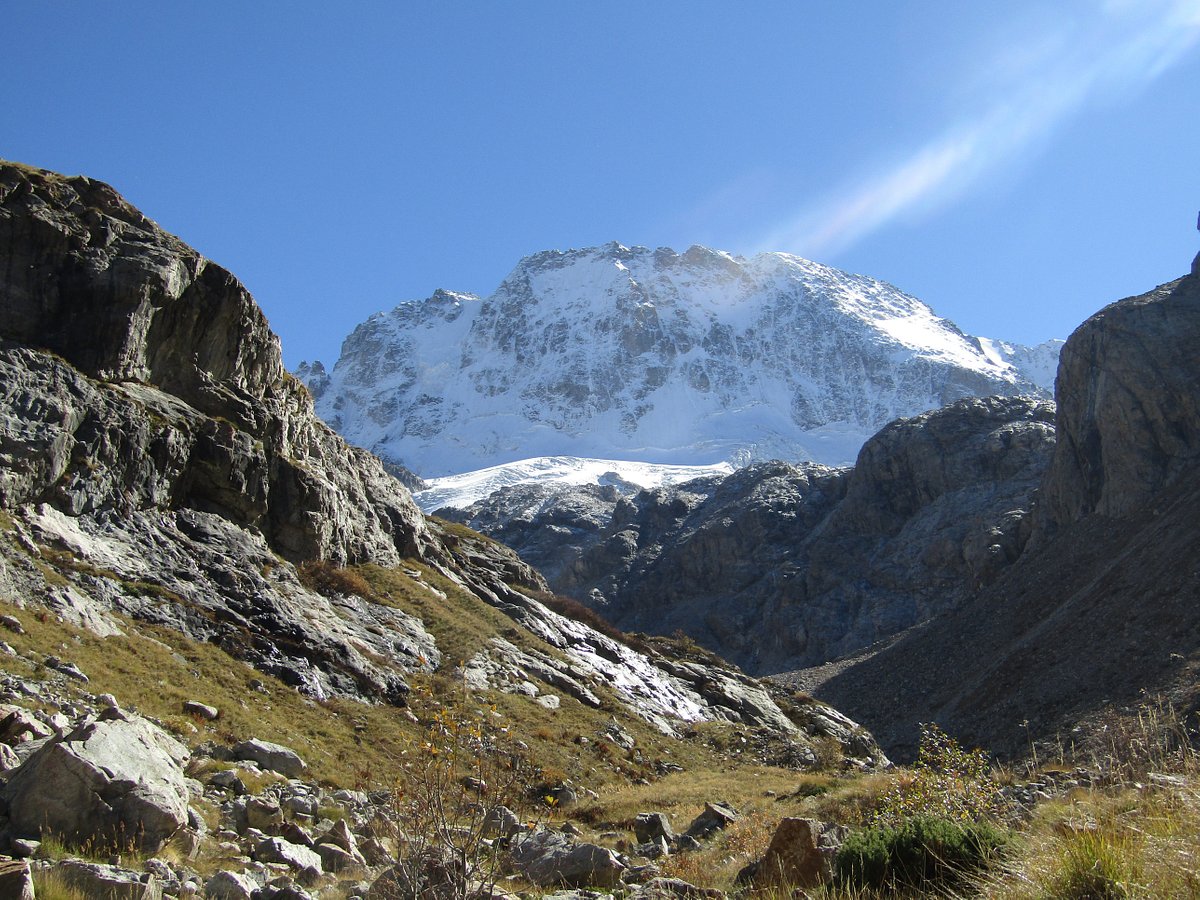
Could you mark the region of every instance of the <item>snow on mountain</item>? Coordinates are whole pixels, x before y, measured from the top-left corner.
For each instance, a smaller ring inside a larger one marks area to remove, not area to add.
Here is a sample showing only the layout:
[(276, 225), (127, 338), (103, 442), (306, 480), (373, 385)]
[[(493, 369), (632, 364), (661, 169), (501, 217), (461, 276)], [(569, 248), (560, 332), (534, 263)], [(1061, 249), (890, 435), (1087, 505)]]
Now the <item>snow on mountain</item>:
[(589, 459), (573, 457), (540, 457), (486, 468), (470, 472), (428, 480), (424, 489), (414, 493), (414, 498), (423, 511), (430, 513), (445, 506), (464, 508), (504, 487), (517, 484), (542, 483), (558, 485), (611, 484), (632, 494), (641, 489), (682, 483), (698, 477), (729, 474), (735, 469), (729, 462), (707, 466), (666, 465), (614, 460)]
[(523, 259), (489, 298), (444, 291), (372, 316), (347, 338), (332, 373), (317, 363), (298, 371), (314, 393), (319, 413), (347, 438), (429, 479), (540, 457), (565, 457), (700, 466), (773, 458), (850, 464), (864, 440), (890, 420), (939, 407), (965, 396), (1026, 393), (1048, 396), (1056, 347), (1027, 348), (968, 336), (916, 299), (885, 283), (778, 252), (744, 258), (696, 246), (683, 253), (610, 244), (595, 249), (541, 252)]

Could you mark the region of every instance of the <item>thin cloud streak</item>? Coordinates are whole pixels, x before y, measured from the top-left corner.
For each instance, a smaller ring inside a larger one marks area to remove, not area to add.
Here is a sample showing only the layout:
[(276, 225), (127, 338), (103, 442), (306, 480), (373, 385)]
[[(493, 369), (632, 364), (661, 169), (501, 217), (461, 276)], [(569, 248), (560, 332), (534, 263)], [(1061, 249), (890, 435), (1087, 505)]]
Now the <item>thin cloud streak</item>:
[(1005, 91), (1005, 96), (982, 104), (984, 111), (951, 125), (925, 145), (866, 180), (805, 209), (757, 242), (759, 250), (790, 250), (815, 258), (829, 258), (903, 215), (924, 213), (958, 200), (986, 174), (1026, 153), (1051, 134), (1056, 126), (1093, 100), (1140, 90), (1188, 54), (1200, 41), (1200, 0), (1170, 0), (1147, 22), (1144, 3), (1107, 3), (1100, 29), (1087, 36), (1061, 34), (1060, 46), (1077, 48), (1065, 55), (1057, 54), (1026, 65)]

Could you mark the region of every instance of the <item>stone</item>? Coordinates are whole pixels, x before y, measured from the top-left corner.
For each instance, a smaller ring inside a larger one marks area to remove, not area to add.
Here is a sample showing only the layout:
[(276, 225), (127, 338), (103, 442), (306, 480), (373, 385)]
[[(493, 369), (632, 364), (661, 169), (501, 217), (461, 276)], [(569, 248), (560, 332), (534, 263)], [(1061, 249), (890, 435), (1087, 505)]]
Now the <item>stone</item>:
[(52, 730), (35, 717), (31, 712), (19, 707), (11, 708), (0, 721), (0, 743), (11, 745), (27, 740), (34, 740), (51, 736)]
[(250, 828), (254, 828), (266, 832), (274, 833), (283, 822), (283, 813), (278, 803), (273, 799), (266, 797), (248, 797), (244, 803), (246, 825)]
[(9, 850), (12, 856), (19, 858), (27, 858), (35, 856), (42, 843), (37, 840), (18, 838), (12, 838), (9, 843)]
[(639, 843), (644, 843), (656, 840), (661, 837), (669, 841), (675, 841), (675, 835), (667, 816), (660, 812), (643, 812), (636, 815), (634, 823), (634, 833)]
[(631, 896), (640, 900), (690, 900), (724, 900), (726, 895), (721, 890), (698, 887), (681, 879), (675, 878), (655, 877), (638, 886)]
[(315, 846), (311, 835), (298, 823), (294, 821), (284, 821), (278, 828), (278, 835), (292, 843), (311, 848)]
[(278, 837), (271, 837), (261, 841), (254, 847), (254, 857), (258, 862), (283, 864), (298, 872), (308, 869), (313, 869), (319, 874), (322, 870), (322, 860), (320, 855), (310, 848), (295, 844)]
[(75, 680), (85, 684), (89, 682), (89, 677), (78, 668), (76, 664), (69, 662), (62, 662), (56, 666), (56, 670)]
[(197, 701), (189, 700), (182, 703), (182, 709), (185, 714), (192, 715), (207, 721), (212, 721), (217, 719), (219, 715), (219, 710), (215, 707)]
[(9, 614), (4, 614), (0, 616), (0, 625), (18, 635), (25, 633), (25, 629), (18, 618)]
[(177, 830), (187, 824), (189, 794), (182, 768), (188, 754), (186, 749), (163, 731), (140, 716), (125, 720), (86, 722), (62, 739), (47, 743), (14, 772), (0, 794), (9, 807), (10, 833), (27, 837), (41, 836), (44, 828), (68, 841), (98, 840), (120, 848), (131, 843), (150, 853), (159, 849)]
[(0, 897), (9, 898), (13, 900), (35, 900), (34, 888), (29, 863), (24, 859), (17, 860), (0, 860)]
[(320, 857), (323, 871), (331, 873), (339, 873), (357, 866), (365, 866), (365, 861), (361, 855), (350, 853), (341, 846), (330, 843), (320, 843), (315, 845), (313, 849)]
[(265, 885), (255, 894), (255, 900), (314, 900), (313, 895), (295, 883), (288, 877), (285, 876), (272, 880)]
[(375, 837), (370, 837), (360, 842), (360, 851), (370, 866), (386, 866), (393, 865), (396, 861), (394, 856), (384, 844)]
[(847, 827), (805, 818), (788, 817), (781, 820), (763, 857), (758, 862), (751, 880), (757, 889), (765, 889), (769, 887), (808, 888), (816, 887), (828, 881), (833, 875), (833, 865), (836, 854), (849, 832)]
[(612, 887), (619, 883), (622, 874), (627, 868), (610, 849), (589, 843), (574, 843), (570, 837), (559, 832), (540, 830), (519, 837), (513, 841), (510, 852), (514, 866), (521, 875), (536, 884), (544, 886), (559, 885), (570, 887)]
[(300, 777), (307, 771), (307, 765), (295, 751), (282, 745), (256, 739), (250, 739), (236, 744), (233, 749), (234, 759), (251, 760), (261, 767), (278, 773), (290, 778)]
[(687, 836), (697, 839), (704, 839), (716, 831), (721, 830), (739, 819), (739, 814), (731, 807), (722, 803), (706, 802), (703, 811), (692, 821), (686, 832)]
[(162, 882), (155, 875), (146, 875), (117, 866), (91, 863), (75, 859), (60, 860), (51, 870), (68, 885), (88, 897), (104, 898), (108, 900), (163, 900)]
[(0, 744), (0, 774), (14, 770), (21, 764), (21, 760), (11, 746), (7, 744)]
[(352, 855), (360, 854), (357, 839), (344, 818), (339, 819), (322, 835), (317, 840), (317, 844), (329, 844), (337, 846)]
[(578, 796), (576, 791), (571, 785), (559, 785), (548, 789), (547, 795), (551, 800), (555, 808), (562, 809), (572, 808), (578, 804)]
[(212, 875), (205, 884), (205, 896), (211, 900), (251, 900), (258, 886), (255, 882), (241, 874), (226, 870), (221, 870)]
[(237, 796), (241, 796), (247, 793), (247, 787), (235, 770), (218, 770), (209, 775), (208, 784), (230, 791)]

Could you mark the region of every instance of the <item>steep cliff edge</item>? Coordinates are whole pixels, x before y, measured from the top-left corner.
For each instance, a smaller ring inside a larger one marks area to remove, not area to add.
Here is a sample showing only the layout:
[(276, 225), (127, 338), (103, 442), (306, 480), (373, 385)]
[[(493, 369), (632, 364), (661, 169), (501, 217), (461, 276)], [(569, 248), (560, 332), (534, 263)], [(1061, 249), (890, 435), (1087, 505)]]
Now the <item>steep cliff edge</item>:
[[(350, 448), (314, 416), (308, 394), (284, 369), (277, 340), (253, 299), (234, 277), (155, 225), (106, 185), (83, 177), (71, 178), (7, 164), (0, 171), (0, 244), (4, 250), (0, 336), (14, 365), (4, 386), (9, 404), (38, 410), (42, 420), (31, 445), (6, 447), (3, 505), (48, 501), (74, 514), (105, 508), (127, 511), (163, 505), (212, 511), (237, 525), (261, 530), (272, 550), (291, 560), (319, 558), (342, 563), (369, 559), (394, 566), (403, 555), (425, 555), (434, 547), (423, 517), (408, 496), (370, 455)], [(53, 398), (31, 405), (32, 382), (18, 373), (33, 364), (37, 384), (52, 385)], [(88, 459), (97, 475), (85, 479), (64, 477), (81, 459)], [(13, 345), (50, 351), (57, 359), (40, 354), (37, 361)]]
[(1194, 274), (1106, 307), (1078, 328), (1064, 347), (1058, 380), (1057, 447), (1043, 481), (1031, 541), (1022, 557), (968, 603), (915, 629), (876, 655), (850, 667), (820, 688), (819, 695), (869, 722), (888, 747), (903, 752), (913, 746), (915, 721), (936, 720), (972, 741), (1003, 752), (1020, 753), (1035, 738), (1082, 742), (1101, 728), (1105, 713), (1132, 707), (1149, 695), (1164, 694), (1185, 711), (1200, 704), (1196, 675), (1200, 670), (1200, 627), (1194, 612), (1200, 593), (1200, 471), (1197, 466), (1200, 449), (1200, 276)]

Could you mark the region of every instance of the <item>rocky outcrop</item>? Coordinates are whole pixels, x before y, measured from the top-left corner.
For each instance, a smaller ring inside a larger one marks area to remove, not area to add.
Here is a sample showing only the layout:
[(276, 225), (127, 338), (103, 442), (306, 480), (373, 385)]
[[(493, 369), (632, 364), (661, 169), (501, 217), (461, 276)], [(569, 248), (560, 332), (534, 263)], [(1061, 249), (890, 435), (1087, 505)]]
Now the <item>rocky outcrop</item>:
[(910, 632), (875, 655), (862, 658), (819, 688), (818, 694), (870, 726), (898, 756), (911, 752), (916, 743), (914, 721), (936, 721), (966, 741), (1006, 754), (1021, 754), (1038, 740), (1084, 745), (1104, 728), (1103, 717), (1131, 709), (1148, 696), (1165, 695), (1183, 714), (1196, 706), (1194, 673), (1200, 665), (1200, 629), (1193, 611), (1200, 594), (1200, 544), (1195, 512), (1200, 502), (1200, 417), (1195, 409), (1200, 367), (1200, 279), (1193, 274), (1142, 296), (1116, 302), (1085, 322), (1066, 343), (1059, 380), (1058, 444), (1042, 485), (1031, 541), (1019, 560), (965, 604)]
[(680, 630), (751, 672), (765, 673), (816, 664), (862, 648), (953, 606), (1014, 562), (1031, 534), (1029, 513), (1036, 488), (1054, 447), (1054, 405), (1029, 398), (964, 399), (942, 410), (891, 423), (866, 443), (853, 470), (776, 462), (751, 465), (732, 474), (628, 495), (611, 486), (587, 486), (554, 493), (540, 486), (506, 488), (464, 511), (440, 510), (502, 540), (545, 573), (555, 590), (583, 599), (622, 629), (667, 634)]
[(1160, 287), (1144, 295), (1121, 300), (1096, 313), (1073, 334), (1061, 356), (1057, 391), (1059, 447), (1045, 482), (1042, 528), (1047, 534), (1090, 515), (1120, 517), (1145, 507), (1166, 488), (1195, 472), (1200, 454), (1200, 352), (1190, 337), (1200, 333), (1200, 289), (1194, 275)]

